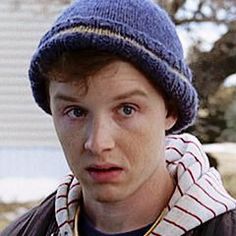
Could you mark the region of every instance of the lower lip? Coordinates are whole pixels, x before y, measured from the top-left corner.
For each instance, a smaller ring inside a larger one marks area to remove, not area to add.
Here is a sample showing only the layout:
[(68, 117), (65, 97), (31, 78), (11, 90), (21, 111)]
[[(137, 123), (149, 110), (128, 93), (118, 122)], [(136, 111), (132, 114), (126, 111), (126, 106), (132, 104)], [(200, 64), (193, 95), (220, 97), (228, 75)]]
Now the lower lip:
[(102, 183), (109, 182), (111, 182), (117, 180), (120, 175), (121, 175), (122, 171), (122, 169), (116, 169), (114, 170), (103, 170), (105, 171), (101, 170), (97, 171), (93, 170), (88, 170), (89, 174), (94, 181)]

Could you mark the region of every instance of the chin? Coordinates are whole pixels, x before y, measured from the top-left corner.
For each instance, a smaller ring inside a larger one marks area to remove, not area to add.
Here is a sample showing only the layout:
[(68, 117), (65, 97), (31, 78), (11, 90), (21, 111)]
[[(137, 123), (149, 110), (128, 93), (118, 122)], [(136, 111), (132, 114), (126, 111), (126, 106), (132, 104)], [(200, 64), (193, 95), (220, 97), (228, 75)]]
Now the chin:
[(98, 202), (105, 203), (113, 203), (118, 202), (124, 200), (125, 197), (124, 194), (121, 193), (121, 191), (115, 190), (111, 187), (112, 188), (105, 188), (95, 191), (93, 189), (93, 193), (90, 195), (94, 197), (92, 198)]

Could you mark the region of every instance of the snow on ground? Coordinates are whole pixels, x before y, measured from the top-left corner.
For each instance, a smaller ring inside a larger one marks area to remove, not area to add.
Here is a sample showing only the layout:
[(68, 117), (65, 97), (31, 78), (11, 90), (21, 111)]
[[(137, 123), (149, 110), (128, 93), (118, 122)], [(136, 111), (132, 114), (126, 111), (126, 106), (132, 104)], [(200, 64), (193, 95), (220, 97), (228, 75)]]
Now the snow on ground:
[(236, 74), (233, 74), (231, 75), (225, 79), (224, 86), (227, 87), (236, 86)]
[(210, 144), (204, 145), (204, 148), (205, 152), (210, 153), (212, 154), (214, 158), (216, 158), (217, 161), (219, 166), (218, 167), (219, 172), (223, 175), (236, 175), (236, 143), (222, 143), (216, 144)]
[(236, 143), (215, 143), (211, 144), (206, 144), (203, 146), (205, 151), (207, 152), (214, 153), (218, 153), (231, 154), (235, 154), (235, 162), (236, 160)]
[(62, 150), (55, 148), (7, 148), (0, 148), (0, 201), (7, 202), (23, 202), (39, 200), (45, 197), (57, 188), (58, 184), (62, 177), (69, 173), (69, 169), (65, 160)]
[(56, 189), (58, 185), (59, 181), (58, 179), (46, 178), (30, 178), (32, 179), (24, 178), (15, 178), (11, 177), (13, 178), (6, 178), (0, 179), (0, 201), (7, 203), (14, 202), (27, 202), (36, 201), (44, 198), (51, 193), (56, 190)]
[[(15, 154), (11, 153), (12, 150), (2, 152), (0, 151), (0, 201), (8, 203), (13, 202), (24, 202), (41, 200), (54, 191), (55, 191), (62, 177), (66, 175), (69, 171), (63, 156), (58, 150), (44, 150), (43, 151), (37, 150), (36, 151), (28, 150), (21, 151), (14, 150)], [(220, 169), (223, 172), (230, 172), (234, 174), (236, 173), (236, 143), (223, 143), (221, 144), (210, 144), (204, 145), (204, 149), (206, 152), (214, 154), (220, 164)]]

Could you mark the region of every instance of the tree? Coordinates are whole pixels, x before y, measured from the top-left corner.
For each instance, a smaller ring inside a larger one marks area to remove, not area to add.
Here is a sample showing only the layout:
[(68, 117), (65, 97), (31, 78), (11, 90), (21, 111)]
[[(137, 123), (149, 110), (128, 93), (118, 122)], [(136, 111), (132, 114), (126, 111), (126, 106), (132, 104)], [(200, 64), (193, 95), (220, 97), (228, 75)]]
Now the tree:
[[(236, 1), (232, 0), (200, 0), (196, 1), (182, 0), (170, 0), (164, 1), (160, 0), (159, 3), (168, 10), (174, 22), (178, 25), (185, 25), (191, 32), (191, 24), (209, 22), (216, 24), (225, 24), (228, 30), (214, 45), (210, 52), (205, 52), (200, 49), (201, 43), (195, 44), (189, 54), (190, 65), (194, 72), (195, 77), (197, 77), (196, 84), (202, 99), (204, 99), (204, 105), (208, 104), (208, 97), (216, 92), (226, 77), (236, 72), (236, 42), (235, 38), (236, 34)], [(192, 10), (189, 10), (186, 4), (190, 2), (195, 5)], [(182, 14), (178, 13), (182, 12)]]
[[(232, 103), (235, 97), (235, 93), (230, 93), (231, 95), (230, 100), (226, 91), (224, 96), (218, 97), (219, 90), (222, 90), (221, 85), (228, 76), (236, 73), (236, 0), (199, 0), (195, 1), (189, 0), (159, 0), (158, 3), (166, 9), (177, 26), (185, 27), (190, 33), (197, 24), (211, 23), (220, 27), (222, 24), (226, 26), (227, 30), (214, 44), (210, 51), (205, 51), (201, 49), (201, 41), (196, 42), (189, 51), (188, 58), (189, 62), (194, 74), (194, 81), (201, 99), (199, 117), (195, 126), (191, 129), (195, 134), (201, 138), (203, 142), (225, 141), (229, 140), (236, 141), (236, 135), (232, 136), (232, 132), (235, 132), (236, 126), (236, 117), (231, 115), (231, 111), (235, 113), (235, 104)], [(229, 106), (223, 105), (227, 100), (230, 104)], [(232, 131), (224, 132), (230, 126)], [(228, 132), (228, 136), (224, 134)], [(235, 120), (230, 120), (234, 118)]]

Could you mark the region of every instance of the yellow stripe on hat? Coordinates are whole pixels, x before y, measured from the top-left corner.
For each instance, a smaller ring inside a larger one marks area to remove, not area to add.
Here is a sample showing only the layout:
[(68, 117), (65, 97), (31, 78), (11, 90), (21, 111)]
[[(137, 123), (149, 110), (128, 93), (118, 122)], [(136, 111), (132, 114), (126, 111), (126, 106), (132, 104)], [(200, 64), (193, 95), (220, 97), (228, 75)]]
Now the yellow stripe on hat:
[(80, 25), (69, 28), (65, 29), (64, 29), (60, 31), (52, 37), (52, 39), (56, 38), (61, 35), (69, 34), (74, 33), (84, 33), (93, 34), (91, 33), (101, 36), (106, 36), (116, 38), (123, 41), (127, 42), (131, 44), (135, 47), (143, 51), (148, 54), (150, 54), (148, 55), (161, 63), (165, 63), (168, 69), (168, 71), (174, 74), (180, 78), (181, 79), (188, 83), (190, 83), (190, 81), (182, 74), (176, 69), (172, 68), (169, 64), (160, 58), (155, 54), (133, 39), (128, 38), (127, 36), (123, 36), (112, 31), (108, 29), (97, 28), (88, 26)]

